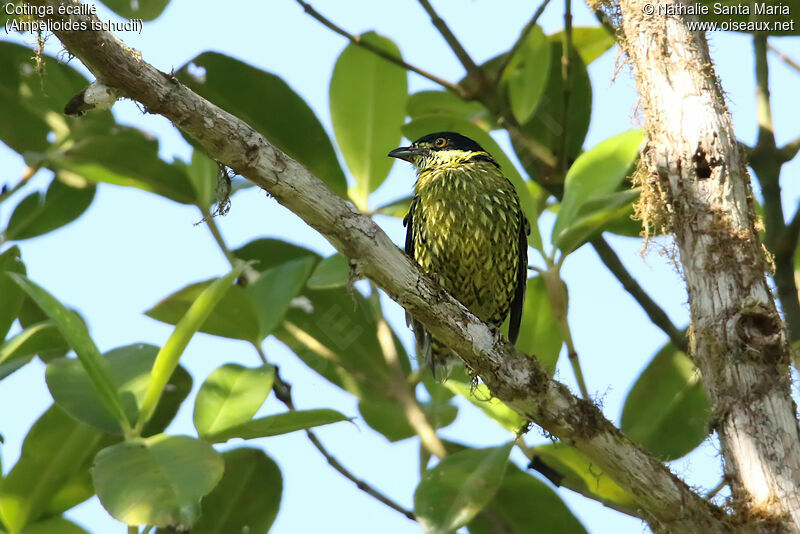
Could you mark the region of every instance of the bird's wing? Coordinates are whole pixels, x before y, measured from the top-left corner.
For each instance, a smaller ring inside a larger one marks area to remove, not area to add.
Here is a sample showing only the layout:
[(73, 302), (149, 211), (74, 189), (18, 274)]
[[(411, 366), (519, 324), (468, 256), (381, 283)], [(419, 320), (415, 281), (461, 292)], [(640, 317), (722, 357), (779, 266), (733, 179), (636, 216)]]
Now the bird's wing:
[[(415, 236), (414, 227), (414, 213), (417, 203), (417, 197), (413, 196), (408, 213), (403, 220), (403, 224), (406, 228), (405, 251), (408, 256), (412, 259), (414, 259)], [(406, 311), (406, 322), (407, 326), (412, 326), (413, 320), (410, 314)], [(416, 334), (417, 328), (414, 328)]]
[(525, 215), (521, 213), (518, 235), (519, 243), (519, 249), (517, 269), (517, 277), (513, 299), (511, 304), (509, 328), (509, 339), (512, 343), (516, 343), (519, 335), (521, 320), (525, 297), (527, 276), (527, 265), (528, 261), (527, 254), (527, 236), (530, 232), (530, 225)]
[[(406, 311), (406, 324), (411, 327), (414, 333), (417, 345), (418, 359), (422, 362), (431, 362), (432, 346), (432, 340), (430, 334)], [(405, 253), (412, 259), (414, 259), (415, 237), (414, 221), (415, 211), (418, 199), (415, 195), (412, 200), (408, 214), (403, 218), (403, 224), (406, 228)]]

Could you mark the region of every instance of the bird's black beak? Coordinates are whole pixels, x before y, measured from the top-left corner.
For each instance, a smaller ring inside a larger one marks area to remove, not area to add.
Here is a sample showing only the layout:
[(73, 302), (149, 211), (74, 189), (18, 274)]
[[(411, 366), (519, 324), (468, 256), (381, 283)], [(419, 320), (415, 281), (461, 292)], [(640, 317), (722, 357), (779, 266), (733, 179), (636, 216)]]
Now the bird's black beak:
[(393, 150), (388, 153), (387, 156), (396, 158), (411, 162), (412, 162), (412, 157), (420, 153), (420, 149), (416, 147), (412, 146), (406, 147), (400, 147)]

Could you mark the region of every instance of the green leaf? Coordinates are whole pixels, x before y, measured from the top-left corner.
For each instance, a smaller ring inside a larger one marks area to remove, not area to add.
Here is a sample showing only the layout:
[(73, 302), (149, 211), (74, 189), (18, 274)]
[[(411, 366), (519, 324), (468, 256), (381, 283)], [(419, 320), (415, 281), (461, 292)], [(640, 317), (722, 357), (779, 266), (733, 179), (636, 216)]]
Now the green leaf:
[(159, 158), (159, 144), (157, 139), (135, 128), (120, 126), (106, 127), (86, 128), (75, 131), (71, 137), (72, 142), (62, 151), (54, 151), (48, 154), (49, 161), (60, 168), (67, 169), (89, 180), (136, 188), (155, 193), (180, 203), (193, 204), (198, 202), (198, 194), (185, 170), (185, 164), (170, 164)]
[(232, 282), (240, 275), (246, 266), (246, 262), (238, 262), (228, 274), (217, 279), (200, 294), (177, 324), (171, 335), (159, 352), (153, 365), (149, 386), (141, 404), (141, 408), (137, 422), (137, 428), (141, 428), (152, 416), (164, 388), (178, 365), (179, 360), (190, 340), (203, 324), (219, 301), (223, 298), (231, 286)]
[[(416, 432), (409, 424), (403, 407), (396, 401), (375, 396), (359, 401), (358, 408), (365, 422), (372, 428), (383, 435), (391, 442), (397, 442), (415, 436)], [(421, 407), (429, 423), (435, 428), (443, 428), (453, 423), (458, 413), (458, 407), (449, 403), (421, 403)]]
[(219, 170), (217, 162), (211, 159), (198, 149), (193, 150), (191, 161), (186, 170), (186, 174), (193, 186), (196, 193), (197, 204), (202, 208), (206, 209), (216, 201)]
[(621, 429), (630, 437), (641, 444), (656, 456), (666, 461), (681, 457), (695, 448), (707, 437), (709, 430), (710, 407), (703, 388), (699, 371), (688, 357), (671, 343), (667, 343), (656, 355), (637, 380), (626, 398), (621, 419)]
[(430, 115), (436, 115), (440, 114), (454, 116), (468, 120), (484, 130), (488, 131), (496, 127), (488, 110), (481, 104), (476, 101), (465, 101), (448, 91), (437, 91), (430, 90), (419, 92), (409, 95), (406, 105), (406, 112), (411, 119), (415, 119)]
[[(206, 52), (192, 59), (175, 74), (177, 78), (195, 92), (243, 120), (262, 134), (274, 145), (304, 166), (335, 192), (344, 197), (347, 192), (346, 180), (330, 141), (321, 124), (309, 106), (281, 78), (228, 56), (213, 52)], [(202, 74), (194, 74), (202, 69)]]
[(507, 87), (512, 113), (519, 123), (525, 123), (537, 107), (545, 89), (550, 68), (551, 54), (549, 41), (539, 26), (534, 26), (514, 56), (503, 74), (503, 82)]
[(516, 432), (526, 423), (525, 419), (497, 398), (493, 396), (486, 385), (481, 383), (474, 387), (468, 380), (461, 381), (451, 376), (444, 384), (449, 390), (465, 398), (471, 403), (504, 428), (512, 432)]
[[(472, 139), (489, 152), (500, 165), (504, 174), (513, 184), (519, 196), (521, 205), (525, 214), (533, 225), (538, 219), (539, 214), (529, 186), (522, 178), (507, 156), (488, 133), (466, 120), (452, 116), (434, 115), (419, 118), (403, 125), (402, 130), (404, 135), (409, 139), (416, 139), (431, 132), (442, 131), (455, 131)], [(538, 232), (532, 232), (529, 240), (534, 239)], [(529, 241), (533, 247), (542, 245), (533, 241)]]
[(560, 534), (585, 534), (586, 530), (556, 493), (545, 484), (536, 478), (523, 472), (515, 464), (509, 464), (502, 483), (493, 499), (468, 525), (470, 534), (492, 534), (498, 532), (506, 534), (526, 534), (531, 532), (531, 526), (535, 524), (537, 532), (556, 532)]
[[(367, 392), (385, 392), (391, 383), (390, 373), (377, 338), (377, 325), (374, 312), (369, 302), (358, 292), (349, 292), (344, 288), (326, 290), (316, 290), (306, 289), (303, 293), (305, 302), (289, 308), (282, 324), (275, 332), (276, 337), (285, 344), (312, 369), (336, 385), (360, 398)], [(401, 364), (405, 369), (409, 366), (406, 354), (400, 351)]]
[[(9, 220), (5, 233), (6, 239), (13, 241), (33, 238), (52, 231), (73, 221), (86, 211), (94, 198), (96, 189), (94, 185), (87, 183), (79, 178), (76, 181), (71, 173), (62, 172), (56, 174), (44, 195), (38, 192), (33, 193), (21, 200), (14, 210)], [(69, 184), (63, 180), (70, 176)]]
[(320, 258), (318, 254), (309, 249), (282, 240), (266, 238), (261, 238), (253, 241), (233, 251), (234, 255), (243, 260), (254, 263), (254, 267), (260, 271), (264, 271), (290, 261), (306, 257), (312, 257), (318, 260)]
[[(50, 362), (47, 367), (46, 376), (47, 385), (56, 403), (67, 413), (79, 420), (109, 434), (118, 434), (122, 432), (117, 421), (106, 409), (91, 386), (91, 381), (80, 362), (72, 358), (60, 358)], [(139, 407), (143, 400), (150, 376), (150, 372), (160, 348), (145, 344), (133, 344), (109, 351), (104, 359), (110, 378), (122, 400), (128, 420), (135, 421), (139, 414)]]
[(519, 337), (516, 344), (520, 351), (535, 357), (547, 371), (551, 377), (554, 375), (563, 340), (558, 327), (558, 321), (553, 311), (543, 277), (536, 276), (527, 280), (525, 301)]
[(77, 314), (66, 308), (45, 290), (24, 276), (14, 273), (7, 273), (27, 294), (56, 324), (67, 343), (75, 352), (81, 364), (84, 368), (98, 397), (108, 412), (113, 415), (122, 430), (127, 431), (130, 426), (123, 405), (99, 351), (90, 336), (87, 327)]
[(251, 420), (225, 429), (212, 436), (206, 438), (213, 443), (221, 443), (234, 438), (251, 439), (273, 436), (310, 428), (350, 420), (346, 416), (334, 410), (328, 409), (314, 409), (293, 411)]
[(258, 319), (259, 329), (258, 344), (270, 334), (280, 323), (293, 300), (304, 286), (316, 261), (315, 258), (305, 257), (274, 267), (262, 272), (258, 278), (247, 285), (246, 291), (249, 296)]
[(350, 277), (350, 267), (347, 257), (339, 253), (337, 253), (326, 258), (319, 262), (309, 278), (306, 284), (310, 289), (327, 289), (343, 287), (348, 284)]
[(25, 526), (38, 519), (54, 497), (70, 478), (86, 469), (86, 464), (93, 456), (102, 438), (102, 433), (69, 417), (56, 406), (52, 406), (33, 425), (23, 443), (21, 455), (15, 466), (0, 483), (0, 518), (12, 534), (20, 533)]
[(225, 468), (224, 475), (213, 491), (202, 499), (202, 514), (199, 520), (192, 528), (191, 534), (231, 534), (235, 533), (266, 534), (277, 516), (280, 506), (283, 482), (279, 466), (261, 450), (249, 448), (239, 448), (224, 452)]
[[(399, 131), (405, 117), (405, 104), (407, 97), (407, 74), (404, 69), (355, 44), (349, 44), (336, 61), (330, 85), (329, 97), (332, 122), (337, 141), (346, 162), (357, 183), (356, 204), (365, 207), (369, 193), (375, 190), (386, 178), (395, 160), (385, 155), (398, 145), (401, 138)], [(401, 57), (400, 51), (391, 40), (372, 32), (360, 35), (360, 39), (396, 57)]]
[[(584, 63), (574, 48), (570, 54), (571, 82), (567, 120), (567, 129), (564, 124), (564, 88), (561, 70), (562, 44), (550, 42), (551, 54), (550, 71), (547, 77), (547, 86), (532, 117), (520, 127), (522, 134), (538, 142), (550, 150), (555, 157), (555, 161), (560, 161), (564, 136), (567, 135), (567, 164), (571, 163), (580, 153), (590, 122), (592, 99), (591, 83)], [(522, 165), (533, 176), (542, 176), (557, 184), (564, 177), (554, 175), (525, 149), (525, 143), (518, 139), (512, 139), (512, 143)]]
[(573, 251), (585, 243), (599, 236), (605, 231), (619, 231), (631, 233), (631, 229), (638, 229), (633, 236), (638, 236), (641, 230), (641, 224), (632, 219), (634, 212), (634, 204), (639, 198), (639, 188), (628, 190), (618, 191), (595, 197), (589, 200), (582, 205), (572, 222), (559, 234), (556, 246), (566, 253)]
[(145, 21), (151, 21), (157, 18), (164, 10), (169, 2), (169, 0), (138, 0), (134, 1), (128, 0), (102, 0), (104, 4), (122, 18), (127, 19), (141, 19)]
[(43, 321), (25, 329), (13, 337), (0, 344), (0, 365), (20, 360), (29, 359), (38, 353), (56, 350), (68, 350), (66, 342), (53, 321)]
[(255, 368), (249, 368), (233, 363), (229, 363), (217, 368), (204, 382), (197, 395), (194, 408), (194, 425), (200, 437), (204, 438), (250, 420), (265, 401), (272, 388), (275, 370), (273, 366), (267, 365)]
[(54, 517), (43, 521), (37, 522), (26, 527), (21, 534), (89, 534), (88, 532), (76, 524), (62, 517)]
[(564, 194), (552, 234), (554, 243), (558, 246), (561, 233), (575, 221), (581, 209), (587, 202), (617, 190), (636, 160), (642, 139), (642, 130), (630, 130), (602, 142), (579, 157), (568, 171), (564, 186)]
[[(250, 297), (245, 289), (238, 285), (232, 285), (227, 292), (217, 304), (199, 329), (203, 333), (235, 339), (242, 339), (254, 343), (258, 343), (259, 337), (259, 330), (258, 317)], [(145, 312), (147, 316), (168, 324), (176, 325), (189, 309), (192, 304), (216, 279), (191, 284), (163, 299), (152, 308)]]
[(211, 491), (221, 479), (224, 469), (224, 461), (211, 445), (203, 441), (185, 436), (168, 436), (161, 434), (148, 438), (138, 438), (125, 441), (102, 450), (97, 455), (92, 473), (95, 489), (102, 505), (115, 518), (129, 525), (141, 525), (146, 524), (185, 530), (196, 522), (200, 514), (200, 499)]
[[(598, 58), (617, 43), (612, 34), (602, 26), (596, 26), (592, 27), (572, 27), (572, 44), (577, 50), (584, 64), (588, 65)], [(549, 36), (550, 40), (555, 43), (563, 43), (563, 29)]]
[(25, 299), (25, 294), (17, 284), (2, 273), (9, 272), (14, 272), (22, 274), (26, 274), (26, 268), (21, 259), (21, 254), (18, 246), (12, 246), (0, 254), (0, 294), (4, 295), (0, 306), (0, 339), (4, 339), (18, 315)]
[(403, 218), (409, 212), (412, 196), (408, 196), (374, 209), (374, 213), (393, 217)]
[(424, 472), (414, 495), (415, 515), (426, 533), (449, 533), (468, 523), (494, 496), (502, 482), (512, 445), (510, 442), (504, 446), (482, 449), (465, 450), (448, 456), (432, 469)]
[[(554, 475), (558, 477), (554, 482), (559, 485), (563, 485), (586, 495), (593, 495), (602, 502), (612, 503), (625, 507), (637, 508), (636, 504), (632, 497), (628, 494), (589, 459), (576, 449), (570, 446), (558, 443), (535, 446), (534, 465), (541, 462), (548, 470), (547, 477), (553, 480)], [(536, 468), (542, 471), (542, 466)]]

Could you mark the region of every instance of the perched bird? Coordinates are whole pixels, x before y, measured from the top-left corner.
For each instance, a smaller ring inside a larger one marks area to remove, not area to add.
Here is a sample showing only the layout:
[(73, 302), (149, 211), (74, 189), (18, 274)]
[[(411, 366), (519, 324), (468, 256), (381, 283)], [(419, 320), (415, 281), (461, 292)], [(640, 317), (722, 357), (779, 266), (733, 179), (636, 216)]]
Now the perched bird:
[[(473, 140), (454, 132), (438, 132), (421, 137), (409, 146), (392, 150), (388, 156), (406, 160), (415, 166), (418, 176), (410, 209), (403, 222), (407, 228), (405, 252), (477, 317), (498, 329), (510, 313), (509, 340), (515, 342), (518, 337), (527, 277), (527, 238), (530, 228), (513, 185), (504, 175), (495, 159)], [(419, 360), (430, 366), (435, 378), (445, 379), (455, 354), (409, 317), (416, 338)]]

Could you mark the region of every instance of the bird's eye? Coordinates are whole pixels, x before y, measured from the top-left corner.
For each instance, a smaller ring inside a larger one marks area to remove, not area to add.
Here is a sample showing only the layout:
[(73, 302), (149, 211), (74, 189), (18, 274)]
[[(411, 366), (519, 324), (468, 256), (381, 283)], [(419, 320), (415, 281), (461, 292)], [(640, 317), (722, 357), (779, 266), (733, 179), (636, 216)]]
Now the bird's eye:
[(434, 145), (437, 148), (442, 148), (446, 146), (447, 142), (445, 138), (440, 137), (435, 140)]

